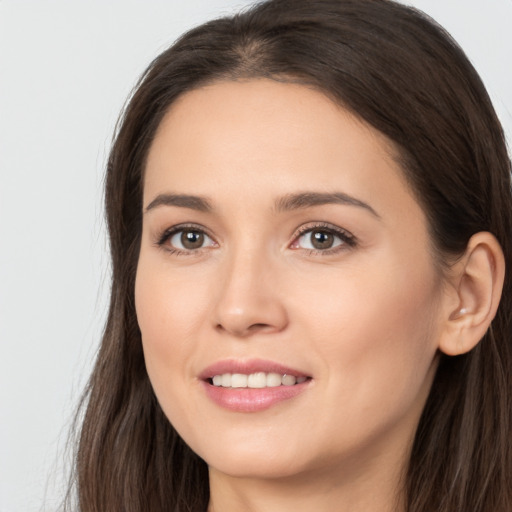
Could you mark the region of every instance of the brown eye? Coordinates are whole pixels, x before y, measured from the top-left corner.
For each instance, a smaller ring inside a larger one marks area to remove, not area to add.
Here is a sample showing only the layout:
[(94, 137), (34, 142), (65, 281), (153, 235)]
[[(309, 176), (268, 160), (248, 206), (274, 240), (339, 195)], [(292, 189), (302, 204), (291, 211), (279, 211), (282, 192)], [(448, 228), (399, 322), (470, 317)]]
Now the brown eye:
[(207, 247), (212, 247), (216, 246), (215, 242), (205, 233), (199, 229), (187, 228), (177, 230), (172, 234), (164, 238), (162, 242), (171, 246), (171, 248), (181, 251), (195, 251)]
[(324, 252), (329, 253), (329, 250), (339, 248), (340, 250), (344, 248), (353, 247), (356, 245), (356, 240), (350, 233), (340, 228), (330, 227), (318, 226), (302, 231), (301, 235), (297, 237), (290, 247), (293, 249), (305, 249), (311, 251)]
[(312, 246), (316, 249), (328, 249), (332, 247), (334, 243), (335, 239), (333, 234), (322, 230), (313, 230), (310, 235), (310, 241)]
[(190, 250), (197, 249), (203, 246), (204, 242), (204, 234), (200, 232), (194, 231), (183, 231), (181, 234), (180, 240), (183, 247)]

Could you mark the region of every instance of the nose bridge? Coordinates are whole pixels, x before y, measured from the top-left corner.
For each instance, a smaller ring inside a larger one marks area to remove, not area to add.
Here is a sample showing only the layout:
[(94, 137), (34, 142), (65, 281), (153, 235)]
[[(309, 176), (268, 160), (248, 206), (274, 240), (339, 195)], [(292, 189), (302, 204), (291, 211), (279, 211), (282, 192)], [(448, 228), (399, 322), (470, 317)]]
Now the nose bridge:
[(228, 251), (219, 274), (219, 285), (214, 317), (215, 325), (217, 329), (240, 337), (244, 337), (256, 332), (276, 332), (281, 330), (287, 325), (287, 315), (283, 301), (275, 284), (278, 277), (273, 255), (265, 248), (265, 244), (259, 244), (252, 240), (244, 239), (235, 244)]

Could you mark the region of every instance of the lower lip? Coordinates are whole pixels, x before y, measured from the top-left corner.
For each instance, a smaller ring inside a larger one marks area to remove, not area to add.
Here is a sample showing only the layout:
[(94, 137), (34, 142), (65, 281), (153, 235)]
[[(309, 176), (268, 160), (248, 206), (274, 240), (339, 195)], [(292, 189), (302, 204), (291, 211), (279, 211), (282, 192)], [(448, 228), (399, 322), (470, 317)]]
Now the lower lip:
[(305, 382), (291, 386), (286, 386), (282, 385), (277, 387), (259, 388), (227, 388), (219, 386), (215, 386), (206, 381), (203, 381), (203, 386), (208, 397), (216, 404), (226, 409), (237, 412), (258, 412), (269, 408), (281, 402), (288, 400), (297, 396), (307, 389), (310, 379)]

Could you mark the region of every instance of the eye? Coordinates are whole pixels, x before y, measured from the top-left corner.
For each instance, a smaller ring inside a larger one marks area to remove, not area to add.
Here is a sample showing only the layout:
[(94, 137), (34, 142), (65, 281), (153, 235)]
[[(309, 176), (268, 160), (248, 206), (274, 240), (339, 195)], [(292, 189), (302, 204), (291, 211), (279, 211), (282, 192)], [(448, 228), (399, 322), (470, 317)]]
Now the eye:
[(331, 249), (340, 245), (344, 242), (337, 236), (333, 233), (324, 229), (314, 229), (302, 234), (297, 240), (297, 247), (308, 249), (321, 250)]
[(353, 247), (356, 244), (355, 237), (349, 233), (339, 228), (322, 225), (303, 229), (295, 239), (291, 246), (292, 249), (304, 249), (317, 252), (330, 252), (338, 247), (341, 249), (345, 246)]
[(217, 245), (211, 237), (206, 234), (203, 230), (195, 227), (180, 227), (178, 226), (166, 231), (162, 236), (158, 242), (158, 245), (163, 246), (167, 246), (166, 248), (171, 251), (184, 252), (196, 251), (208, 247), (213, 247)]

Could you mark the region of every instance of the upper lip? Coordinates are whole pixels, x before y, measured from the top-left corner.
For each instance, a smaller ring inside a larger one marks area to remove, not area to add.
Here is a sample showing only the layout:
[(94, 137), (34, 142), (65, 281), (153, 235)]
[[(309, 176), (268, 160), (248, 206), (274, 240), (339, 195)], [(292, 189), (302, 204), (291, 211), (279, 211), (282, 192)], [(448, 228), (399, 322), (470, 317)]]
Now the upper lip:
[(309, 375), (301, 371), (281, 364), (273, 361), (259, 359), (243, 360), (228, 359), (219, 361), (208, 366), (200, 373), (199, 378), (203, 380), (207, 380), (212, 378), (216, 375), (220, 375), (228, 373), (235, 374), (233, 373), (247, 374), (247, 375), (259, 372), (292, 375), (296, 377), (310, 377)]

